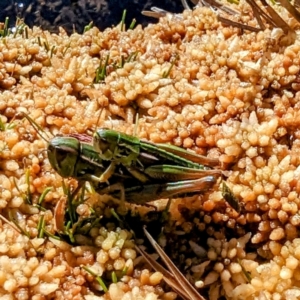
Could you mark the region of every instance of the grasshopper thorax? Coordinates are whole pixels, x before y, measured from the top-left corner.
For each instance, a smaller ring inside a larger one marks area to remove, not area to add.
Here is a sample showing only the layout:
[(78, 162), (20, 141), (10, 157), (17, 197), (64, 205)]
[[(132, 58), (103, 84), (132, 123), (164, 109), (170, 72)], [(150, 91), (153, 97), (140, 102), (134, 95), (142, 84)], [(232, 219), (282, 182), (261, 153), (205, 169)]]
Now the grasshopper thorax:
[(101, 158), (105, 160), (109, 160), (113, 158), (116, 149), (119, 141), (119, 133), (113, 130), (112, 130), (101, 128), (96, 131), (93, 137), (93, 145), (95, 149), (99, 154)]
[(47, 151), (49, 161), (54, 170), (61, 176), (65, 178), (74, 176), (74, 171), (78, 158), (80, 155), (80, 142), (76, 138), (70, 137), (54, 137), (49, 143)]

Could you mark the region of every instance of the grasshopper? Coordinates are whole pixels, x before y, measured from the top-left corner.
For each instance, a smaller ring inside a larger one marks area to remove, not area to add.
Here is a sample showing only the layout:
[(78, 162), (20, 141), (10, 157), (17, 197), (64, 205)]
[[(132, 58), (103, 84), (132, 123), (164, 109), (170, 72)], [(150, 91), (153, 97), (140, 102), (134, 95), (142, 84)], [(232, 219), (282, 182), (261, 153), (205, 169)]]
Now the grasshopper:
[[(192, 153), (181, 148), (165, 144), (157, 144), (141, 140), (135, 137), (112, 130), (99, 128), (93, 136), (81, 134), (72, 134), (65, 136), (57, 136), (48, 141), (39, 132), (40, 128), (29, 116), (24, 115), (35, 128), (42, 138), (48, 142), (47, 152), (49, 161), (53, 169), (64, 178), (72, 177), (78, 180), (80, 185), (88, 181), (98, 194), (106, 194), (131, 203), (142, 204), (163, 198), (171, 198), (195, 195), (206, 191), (213, 187), (222, 176), (222, 170), (212, 168), (218, 164), (218, 160), (212, 159)], [(223, 183), (223, 197), (235, 210), (239, 211), (239, 204), (224, 181)]]
[[(195, 195), (206, 191), (213, 187), (222, 175), (222, 171), (211, 167), (217, 165), (219, 161), (191, 153), (181, 148), (164, 144), (156, 144), (138, 139), (138, 138), (108, 129), (100, 129), (92, 136), (73, 134), (74, 135), (53, 138), (48, 144), (48, 156), (51, 166), (63, 177), (73, 177), (81, 182), (90, 181), (98, 194), (108, 194), (112, 196), (131, 203), (142, 204), (162, 198), (170, 198)], [(239, 210), (238, 203), (226, 189), (226, 199), (235, 209)]]
[[(54, 137), (50, 142), (47, 149), (49, 161), (54, 170), (60, 175), (65, 178), (72, 177), (81, 182), (88, 181), (92, 183), (98, 194), (109, 194), (116, 197), (122, 197), (122, 191), (127, 202), (141, 204), (162, 198), (171, 198), (175, 196), (195, 194), (208, 189), (212, 187), (216, 182), (217, 177), (221, 174), (219, 170), (206, 170), (195, 169), (173, 165), (152, 165), (148, 166), (143, 158), (139, 158), (144, 165), (130, 166), (125, 166), (121, 163), (115, 165), (114, 171), (110, 176), (107, 181), (102, 181), (101, 176), (110, 168), (111, 160), (103, 160), (91, 143), (83, 142), (81, 140), (87, 140), (86, 136), (71, 135), (73, 136)], [(139, 198), (139, 194), (144, 194)]]

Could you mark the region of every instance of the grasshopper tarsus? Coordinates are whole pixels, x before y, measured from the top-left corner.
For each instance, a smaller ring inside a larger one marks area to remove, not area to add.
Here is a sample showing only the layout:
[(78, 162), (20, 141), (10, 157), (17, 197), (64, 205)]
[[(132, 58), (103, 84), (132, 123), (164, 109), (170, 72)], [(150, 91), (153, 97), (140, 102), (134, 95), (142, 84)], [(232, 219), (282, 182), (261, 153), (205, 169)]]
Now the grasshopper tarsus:
[(238, 201), (230, 189), (225, 182), (226, 181), (222, 181), (222, 194), (224, 198), (230, 205), (233, 208), (238, 212), (242, 211), (240, 205)]

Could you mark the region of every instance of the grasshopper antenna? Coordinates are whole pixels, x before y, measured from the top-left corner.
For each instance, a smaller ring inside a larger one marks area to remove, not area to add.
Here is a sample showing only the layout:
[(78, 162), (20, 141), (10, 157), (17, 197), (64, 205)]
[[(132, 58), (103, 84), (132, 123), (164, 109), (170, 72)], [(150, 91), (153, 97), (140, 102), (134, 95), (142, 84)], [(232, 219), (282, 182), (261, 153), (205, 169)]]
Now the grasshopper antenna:
[(29, 115), (25, 113), (21, 113), (20, 115), (26, 118), (33, 127), (37, 133), (42, 139), (48, 143), (51, 138), (52, 137), (48, 138), (50, 137), (45, 138), (41, 133), (42, 131), (47, 137), (47, 134), (40, 125), (39, 125), (30, 117), (29, 116)]
[(99, 113), (96, 123), (93, 133), (92, 137), (93, 136), (94, 136), (96, 132), (98, 127), (99, 127), (101, 117), (104, 110), (104, 106), (103, 105)]

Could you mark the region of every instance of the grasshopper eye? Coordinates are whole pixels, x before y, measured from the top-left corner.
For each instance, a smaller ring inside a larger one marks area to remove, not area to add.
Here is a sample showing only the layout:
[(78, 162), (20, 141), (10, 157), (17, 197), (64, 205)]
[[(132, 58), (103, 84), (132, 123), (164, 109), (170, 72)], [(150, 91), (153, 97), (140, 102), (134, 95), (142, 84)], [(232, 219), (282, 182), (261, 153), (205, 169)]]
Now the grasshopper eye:
[(57, 164), (60, 170), (60, 172), (59, 172), (62, 177), (72, 177), (74, 174), (74, 170), (77, 159), (77, 155), (75, 155), (72, 153), (68, 153), (66, 152), (62, 149), (58, 149), (56, 150)]
[(48, 146), (48, 158), (51, 165), (56, 172), (64, 178), (73, 176), (79, 154), (78, 141), (73, 138), (69, 138), (57, 137), (52, 140)]
[(68, 154), (65, 150), (61, 149), (55, 149), (55, 154), (58, 166), (63, 167), (64, 163), (64, 161), (68, 159)]

